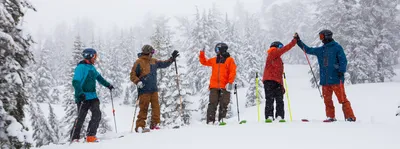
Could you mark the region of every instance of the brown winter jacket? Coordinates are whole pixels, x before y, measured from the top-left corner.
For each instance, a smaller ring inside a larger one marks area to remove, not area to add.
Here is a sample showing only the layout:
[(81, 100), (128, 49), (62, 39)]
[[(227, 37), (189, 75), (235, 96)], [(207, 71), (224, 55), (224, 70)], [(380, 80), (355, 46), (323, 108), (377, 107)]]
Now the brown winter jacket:
[(152, 58), (151, 59), (149, 55), (142, 55), (137, 59), (132, 68), (130, 75), (130, 80), (135, 84), (136, 84), (140, 81), (143, 83), (144, 87), (139, 89), (139, 95), (146, 93), (150, 93), (159, 91), (158, 90), (157, 85), (157, 69), (161, 68), (165, 68), (171, 65), (173, 61), (173, 60), (170, 59), (165, 61), (162, 61)]

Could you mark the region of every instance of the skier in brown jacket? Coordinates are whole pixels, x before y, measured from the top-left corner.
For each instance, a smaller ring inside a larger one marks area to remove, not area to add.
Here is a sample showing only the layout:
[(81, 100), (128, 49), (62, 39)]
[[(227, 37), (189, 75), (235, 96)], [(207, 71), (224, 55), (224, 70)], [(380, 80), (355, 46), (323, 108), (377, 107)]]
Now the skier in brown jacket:
[[(158, 99), (157, 76), (157, 69), (162, 68), (166, 68), (170, 66), (175, 60), (179, 56), (179, 52), (175, 50), (172, 55), (169, 59), (165, 61), (161, 61), (151, 57), (155, 51), (153, 47), (149, 45), (144, 45), (142, 48), (142, 52), (132, 68), (130, 75), (130, 80), (137, 85), (138, 89), (139, 99), (139, 105), (140, 109), (139, 114), (137, 118), (135, 131), (141, 133), (148, 132), (152, 129), (159, 129), (160, 117), (160, 107)], [(152, 116), (151, 120), (150, 129), (144, 127), (146, 126), (147, 115), (149, 103), (152, 107)]]

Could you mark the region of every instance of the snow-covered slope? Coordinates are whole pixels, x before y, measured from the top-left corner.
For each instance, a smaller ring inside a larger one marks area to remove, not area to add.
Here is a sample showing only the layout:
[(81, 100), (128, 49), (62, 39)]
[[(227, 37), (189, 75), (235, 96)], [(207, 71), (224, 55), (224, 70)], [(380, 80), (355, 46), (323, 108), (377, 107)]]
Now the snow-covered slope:
[[(386, 149), (396, 149), (400, 148), (399, 134), (400, 130), (400, 117), (395, 117), (397, 105), (400, 100), (398, 96), (400, 89), (400, 78), (394, 78), (394, 82), (388, 83), (353, 85), (346, 86), (347, 95), (353, 107), (353, 109), (358, 121), (354, 123), (343, 122), (343, 114), (335, 96), (333, 97), (336, 108), (336, 115), (340, 122), (332, 123), (322, 123), (321, 120), (325, 118), (324, 104), (317, 89), (310, 87), (309, 80), (310, 76), (307, 72), (309, 67), (302, 65), (285, 65), (287, 80), (293, 118), (293, 122), (284, 123), (284, 124), (277, 123), (267, 124), (257, 121), (257, 107), (248, 108), (244, 108), (245, 98), (245, 89), (239, 90), (240, 118), (248, 120), (247, 124), (239, 125), (237, 122), (237, 117), (227, 120), (228, 125), (224, 126), (209, 126), (197, 121), (198, 117), (195, 117), (192, 125), (178, 129), (164, 129), (145, 134), (130, 133), (134, 108), (116, 104), (116, 116), (119, 134), (111, 133), (107, 135), (98, 135), (103, 140), (99, 143), (77, 143), (70, 146), (66, 145), (53, 145), (42, 147), (45, 149), (62, 149), (66, 148), (83, 149), (94, 148), (99, 149), (122, 148), (137, 148), (156, 149), (165, 148), (184, 149), (191, 148), (195, 149), (212, 148), (257, 148), (308, 149), (352, 149), (356, 148), (365, 149), (385, 148)], [(114, 127), (111, 111), (111, 107), (109, 104), (105, 110), (110, 118), (110, 124)], [(260, 105), (260, 110), (261, 122), (264, 119), (264, 105)], [(289, 113), (287, 105), (287, 99), (285, 99), (286, 118), (289, 122)], [(303, 118), (307, 118), (314, 121), (307, 123), (299, 122)], [(122, 134), (126, 136), (122, 138), (112, 138)], [(236, 115), (236, 98), (233, 96), (235, 110)], [(60, 113), (63, 110), (57, 109)]]

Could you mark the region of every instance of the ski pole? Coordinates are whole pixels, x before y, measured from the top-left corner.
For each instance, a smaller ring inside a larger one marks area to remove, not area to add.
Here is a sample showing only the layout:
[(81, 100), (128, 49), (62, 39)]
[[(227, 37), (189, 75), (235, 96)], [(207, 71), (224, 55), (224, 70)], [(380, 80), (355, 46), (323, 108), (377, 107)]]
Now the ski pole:
[(316, 80), (315, 74), (313, 70), (309, 59), (307, 55), (305, 49), (304, 51), (304, 47), (303, 45), (302, 49), (308, 62), (309, 66), (313, 76), (315, 84), (317, 85), (318, 90), (320, 94), (320, 96), (323, 100), (323, 98), (320, 88), (319, 84), (317, 82), (317, 78)]
[(237, 108), (238, 116), (238, 120), (239, 124), (241, 124), (246, 123), (246, 120), (244, 120), (240, 121), (240, 117), (239, 106), (238, 98), (237, 89), (237, 84), (235, 84), (234, 89), (234, 94), (236, 94)]
[(112, 90), (110, 90), (111, 99), (112, 103), (112, 109), (114, 120), (115, 127), (116, 133), (118, 133), (117, 130), (116, 120), (115, 115), (115, 111), (113, 101)]
[(283, 74), (284, 78), (284, 82), (286, 90), (285, 93), (286, 91), (286, 97), (288, 101), (288, 106), (290, 118), (291, 123), (292, 121), (292, 114), (290, 101), (289, 94), (288, 85), (287, 84), (285, 72)]
[(180, 92), (179, 79), (178, 67), (177, 66), (176, 60), (174, 61), (175, 65), (176, 75), (176, 79), (178, 91), (180, 98), (180, 113), (183, 120), (183, 115), (182, 100), (182, 96)]
[(258, 91), (258, 72), (256, 72), (256, 94), (257, 106), (258, 118), (258, 122), (260, 122), (260, 103)]
[(131, 129), (131, 133), (133, 133), (133, 129), (135, 121), (137, 109), (137, 107), (139, 100), (139, 93), (138, 96), (135, 102), (135, 108), (133, 118)]
[(238, 117), (238, 122), (240, 122), (240, 118), (239, 105), (238, 101), (237, 88), (237, 84), (235, 84), (234, 89), (234, 94), (236, 94), (237, 107)]
[(74, 134), (76, 129), (77, 121), (79, 120), (79, 116), (83, 105), (85, 103), (82, 101), (79, 106), (77, 118), (75, 120), (74, 125), (72, 130), (72, 134), (70, 136), (70, 144), (68, 145), (71, 145), (73, 141), (73, 138), (72, 138)]

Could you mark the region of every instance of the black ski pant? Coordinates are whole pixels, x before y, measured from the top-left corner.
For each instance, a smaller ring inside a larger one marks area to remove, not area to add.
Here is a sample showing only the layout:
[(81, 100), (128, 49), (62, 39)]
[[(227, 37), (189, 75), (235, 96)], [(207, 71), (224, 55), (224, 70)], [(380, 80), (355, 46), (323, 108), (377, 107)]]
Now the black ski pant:
[(89, 124), (87, 130), (87, 136), (95, 136), (97, 132), (98, 127), (101, 119), (101, 112), (99, 107), (100, 103), (99, 99), (96, 98), (96, 99), (84, 101), (85, 102), (79, 102), (77, 105), (79, 110), (79, 109), (82, 103), (81, 111), (77, 111), (79, 112), (78, 116), (75, 131), (72, 130), (71, 133), (74, 132), (72, 139), (79, 139), (82, 126), (85, 121), (89, 108), (92, 114), (91, 119), (89, 122)]
[(225, 118), (227, 113), (229, 102), (230, 104), (230, 92), (224, 89), (218, 89), (212, 88), (211, 90), (210, 88), (209, 102), (207, 112), (207, 124), (210, 122), (214, 123), (215, 121), (215, 117), (218, 104), (219, 104), (219, 112), (218, 121), (220, 121), (224, 118)]
[[(271, 117), (274, 119), (279, 116), (283, 119), (284, 119), (285, 114), (284, 107), (284, 103), (283, 99), (284, 89), (282, 85), (275, 81), (267, 80), (262, 83), (264, 83), (265, 95), (266, 100), (265, 109), (265, 119), (269, 118), (267, 117)], [(275, 117), (273, 116), (274, 114), (274, 101), (276, 101), (276, 110)]]

